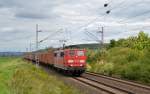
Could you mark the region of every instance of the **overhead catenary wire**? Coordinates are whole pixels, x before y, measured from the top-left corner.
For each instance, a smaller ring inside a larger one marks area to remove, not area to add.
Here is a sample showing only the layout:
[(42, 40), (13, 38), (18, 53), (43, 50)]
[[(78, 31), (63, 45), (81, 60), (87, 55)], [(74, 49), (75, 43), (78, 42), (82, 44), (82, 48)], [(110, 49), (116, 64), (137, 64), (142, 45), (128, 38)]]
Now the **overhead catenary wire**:
[(93, 39), (93, 41), (99, 41), (99, 39), (93, 37), (93, 35), (92, 37), (90, 33), (86, 32), (85, 32), (90, 39)]
[[(121, 6), (115, 8), (115, 11), (116, 9), (120, 8), (121, 10), (119, 12), (122, 12), (122, 10), (125, 10), (125, 9), (131, 8), (129, 6), (135, 6), (135, 3), (132, 3), (133, 4), (121, 5)], [(142, 0), (140, 0), (139, 2), (136, 3), (137, 6), (137, 5), (142, 3)], [(114, 10), (114, 9), (111, 9), (111, 10)], [(113, 12), (113, 13), (115, 13)], [(123, 11), (124, 12), (124, 11)]]
[[(117, 6), (109, 10), (114, 10), (115, 8), (119, 8), (123, 9), (126, 8), (130, 8), (128, 6), (121, 8), (123, 7), (119, 7)], [(119, 21), (116, 22), (118, 23), (122, 23), (120, 22), (124, 23), (122, 22), (127, 21), (127, 19), (122, 19)], [(140, 16), (144, 16), (145, 14), (150, 12), (150, 10), (146, 11), (142, 13), (139, 14), (143, 14)], [(135, 19), (136, 18), (141, 15), (136, 15), (132, 17), (129, 19), (134, 18)], [(140, 1), (136, 3), (136, 5), (141, 4), (142, 1), (140, 0)], [(135, 3), (134, 3), (129, 6), (131, 6), (135, 5)]]
[(42, 42), (47, 40), (51, 37), (52, 38), (53, 37), (60, 32), (60, 30), (63, 30), (61, 29), (57, 31), (55, 32), (54, 32), (43, 39), (38, 42)]
[[(123, 1), (116, 5), (110, 9), (105, 12), (108, 14), (113, 10), (116, 8), (118, 8), (118, 6), (120, 6), (124, 4), (125, 1), (126, 3), (126, 0), (123, 0)], [(110, 4), (109, 5), (110, 7)]]
[[(135, 5), (135, 3), (129, 5), (129, 3), (127, 6), (122, 4), (125, 4), (126, 0), (123, 0), (123, 1), (113, 7), (108, 10), (111, 12), (113, 11), (111, 10), (115, 10), (119, 8), (122, 9), (129, 8), (129, 6), (131, 6)], [(136, 5), (140, 4), (144, 1), (140, 0), (138, 3), (137, 1)], [(110, 6), (111, 6), (111, 5), (110, 4)], [(124, 7), (123, 8), (123, 6), (124, 6)], [(107, 12), (107, 11), (106, 10), (106, 12)]]
[(128, 19), (130, 20), (124, 19), (116, 22), (121, 23), (126, 23), (132, 20), (137, 18), (138, 17), (145, 16), (143, 15), (150, 14), (150, 10), (147, 11), (144, 11), (144, 12), (134, 16), (133, 16)]
[(96, 41), (99, 40), (97, 36), (92, 33), (88, 31), (87, 30), (86, 28), (84, 32), (89, 38), (96, 40)]

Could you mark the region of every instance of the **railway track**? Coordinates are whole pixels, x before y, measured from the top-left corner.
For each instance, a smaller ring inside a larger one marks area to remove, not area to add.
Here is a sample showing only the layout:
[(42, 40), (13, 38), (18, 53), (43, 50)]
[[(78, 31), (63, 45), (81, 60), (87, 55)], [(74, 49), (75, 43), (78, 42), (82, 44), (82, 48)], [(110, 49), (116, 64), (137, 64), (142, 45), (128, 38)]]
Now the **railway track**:
[(91, 87), (93, 87), (103, 92), (103, 94), (133, 94), (127, 91), (122, 90), (118, 88), (115, 88), (115, 87), (104, 84), (101, 83), (95, 80), (93, 80), (86, 78), (80, 77), (78, 77), (73, 79), (77, 79), (75, 80), (79, 81), (90, 86)]
[(126, 81), (119, 79), (106, 76), (94, 73), (87, 72), (80, 77), (73, 78), (75, 79), (90, 86), (98, 89), (105, 92), (105, 93), (110, 94), (150, 94), (150, 87), (148, 86), (142, 85), (140, 84), (127, 81)]

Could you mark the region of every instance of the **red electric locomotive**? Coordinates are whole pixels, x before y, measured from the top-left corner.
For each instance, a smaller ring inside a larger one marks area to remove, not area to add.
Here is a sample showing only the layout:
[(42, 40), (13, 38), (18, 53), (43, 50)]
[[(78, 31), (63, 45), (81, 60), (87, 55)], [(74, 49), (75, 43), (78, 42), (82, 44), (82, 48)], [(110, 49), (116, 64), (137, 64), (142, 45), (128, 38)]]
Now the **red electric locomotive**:
[(75, 49), (66, 49), (64, 50), (59, 50), (54, 52), (54, 67), (61, 69), (66, 72), (78, 75), (82, 74), (85, 70), (86, 68), (86, 61), (85, 50)]

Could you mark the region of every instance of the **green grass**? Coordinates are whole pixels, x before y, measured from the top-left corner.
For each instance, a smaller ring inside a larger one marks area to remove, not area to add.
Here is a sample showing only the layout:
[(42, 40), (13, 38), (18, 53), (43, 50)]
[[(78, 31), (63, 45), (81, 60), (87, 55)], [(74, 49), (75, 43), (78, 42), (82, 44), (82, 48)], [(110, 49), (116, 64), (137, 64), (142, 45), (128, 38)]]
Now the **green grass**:
[(0, 57), (0, 94), (10, 94), (8, 87), (9, 81), (15, 71), (16, 67), (22, 65), (20, 64), (17, 62), (15, 62), (19, 59), (18, 58), (14, 58), (16, 59), (9, 57)]
[(81, 94), (80, 92), (71, 86), (66, 85), (56, 77), (54, 76), (49, 75), (43, 70), (39, 68), (38, 69), (33, 65), (30, 63), (28, 63), (19, 58), (5, 57), (0, 57), (0, 94)]

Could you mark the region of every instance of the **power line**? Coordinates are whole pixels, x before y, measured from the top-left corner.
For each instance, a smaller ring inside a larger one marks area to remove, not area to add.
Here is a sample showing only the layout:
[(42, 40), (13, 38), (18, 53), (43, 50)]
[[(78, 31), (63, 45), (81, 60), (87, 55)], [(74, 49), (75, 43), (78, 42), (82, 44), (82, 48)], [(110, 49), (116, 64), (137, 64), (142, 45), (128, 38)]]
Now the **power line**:
[[(139, 14), (141, 15), (137, 15), (133, 16), (130, 18), (129, 18), (131, 22), (131, 18), (133, 19), (132, 20), (138, 17), (143, 16), (150, 13), (150, 10), (149, 10), (147, 11), (146, 11), (142, 13)], [(118, 22), (119, 23), (124, 22), (124, 23), (128, 21), (125, 19)]]
[(61, 29), (49, 35), (43, 39), (38, 42), (42, 42), (48, 40), (51, 36), (51, 38), (55, 36), (56, 34), (60, 32), (60, 30), (63, 30)]
[[(121, 9), (126, 9), (129, 8), (129, 6), (133, 6), (134, 5), (135, 6), (135, 3), (132, 3), (133, 4), (127, 5), (126, 6), (124, 5), (124, 7), (123, 6), (122, 7), (117, 7)], [(142, 1), (140, 0), (139, 2), (136, 3), (136, 5), (140, 4)], [(116, 10), (117, 8), (115, 8)], [(120, 10), (122, 12), (122, 11)], [(123, 12), (125, 12), (123, 11)]]
[(99, 39), (96, 37), (98, 36), (94, 37), (96, 35), (92, 36), (94, 35), (87, 31), (85, 33), (91, 40), (92, 38), (94, 42), (94, 40), (99, 42)]
[(124, 4), (125, 1), (126, 3), (126, 0), (124, 0), (112, 8), (106, 11), (107, 15), (108, 14), (114, 9), (119, 7), (117, 6), (120, 6)]
[(94, 38), (92, 39), (96, 38), (94, 39), (99, 40), (97, 36), (92, 33), (88, 31), (85, 32)]
[[(134, 19), (137, 18), (138, 16), (144, 16), (147, 12), (150, 12), (150, 11), (145, 11), (144, 13), (142, 13), (142, 15), (136, 15), (131, 18), (134, 18)], [(126, 20), (126, 19), (120, 20), (120, 21), (117, 21), (119, 23), (123, 22), (124, 20)], [(136, 5), (140, 4), (142, 1), (139, 1), (139, 2), (138, 1)], [(117, 7), (110, 9), (109, 11), (118, 7), (119, 9), (120, 7), (117, 6)], [(135, 5), (135, 3), (131, 4), (130, 6), (132, 6)], [(127, 6), (127, 8), (130, 8)], [(125, 1), (124, 1), (125, 2)], [(124, 8), (125, 8), (125, 7)], [(143, 14), (144, 14), (144, 15)]]

